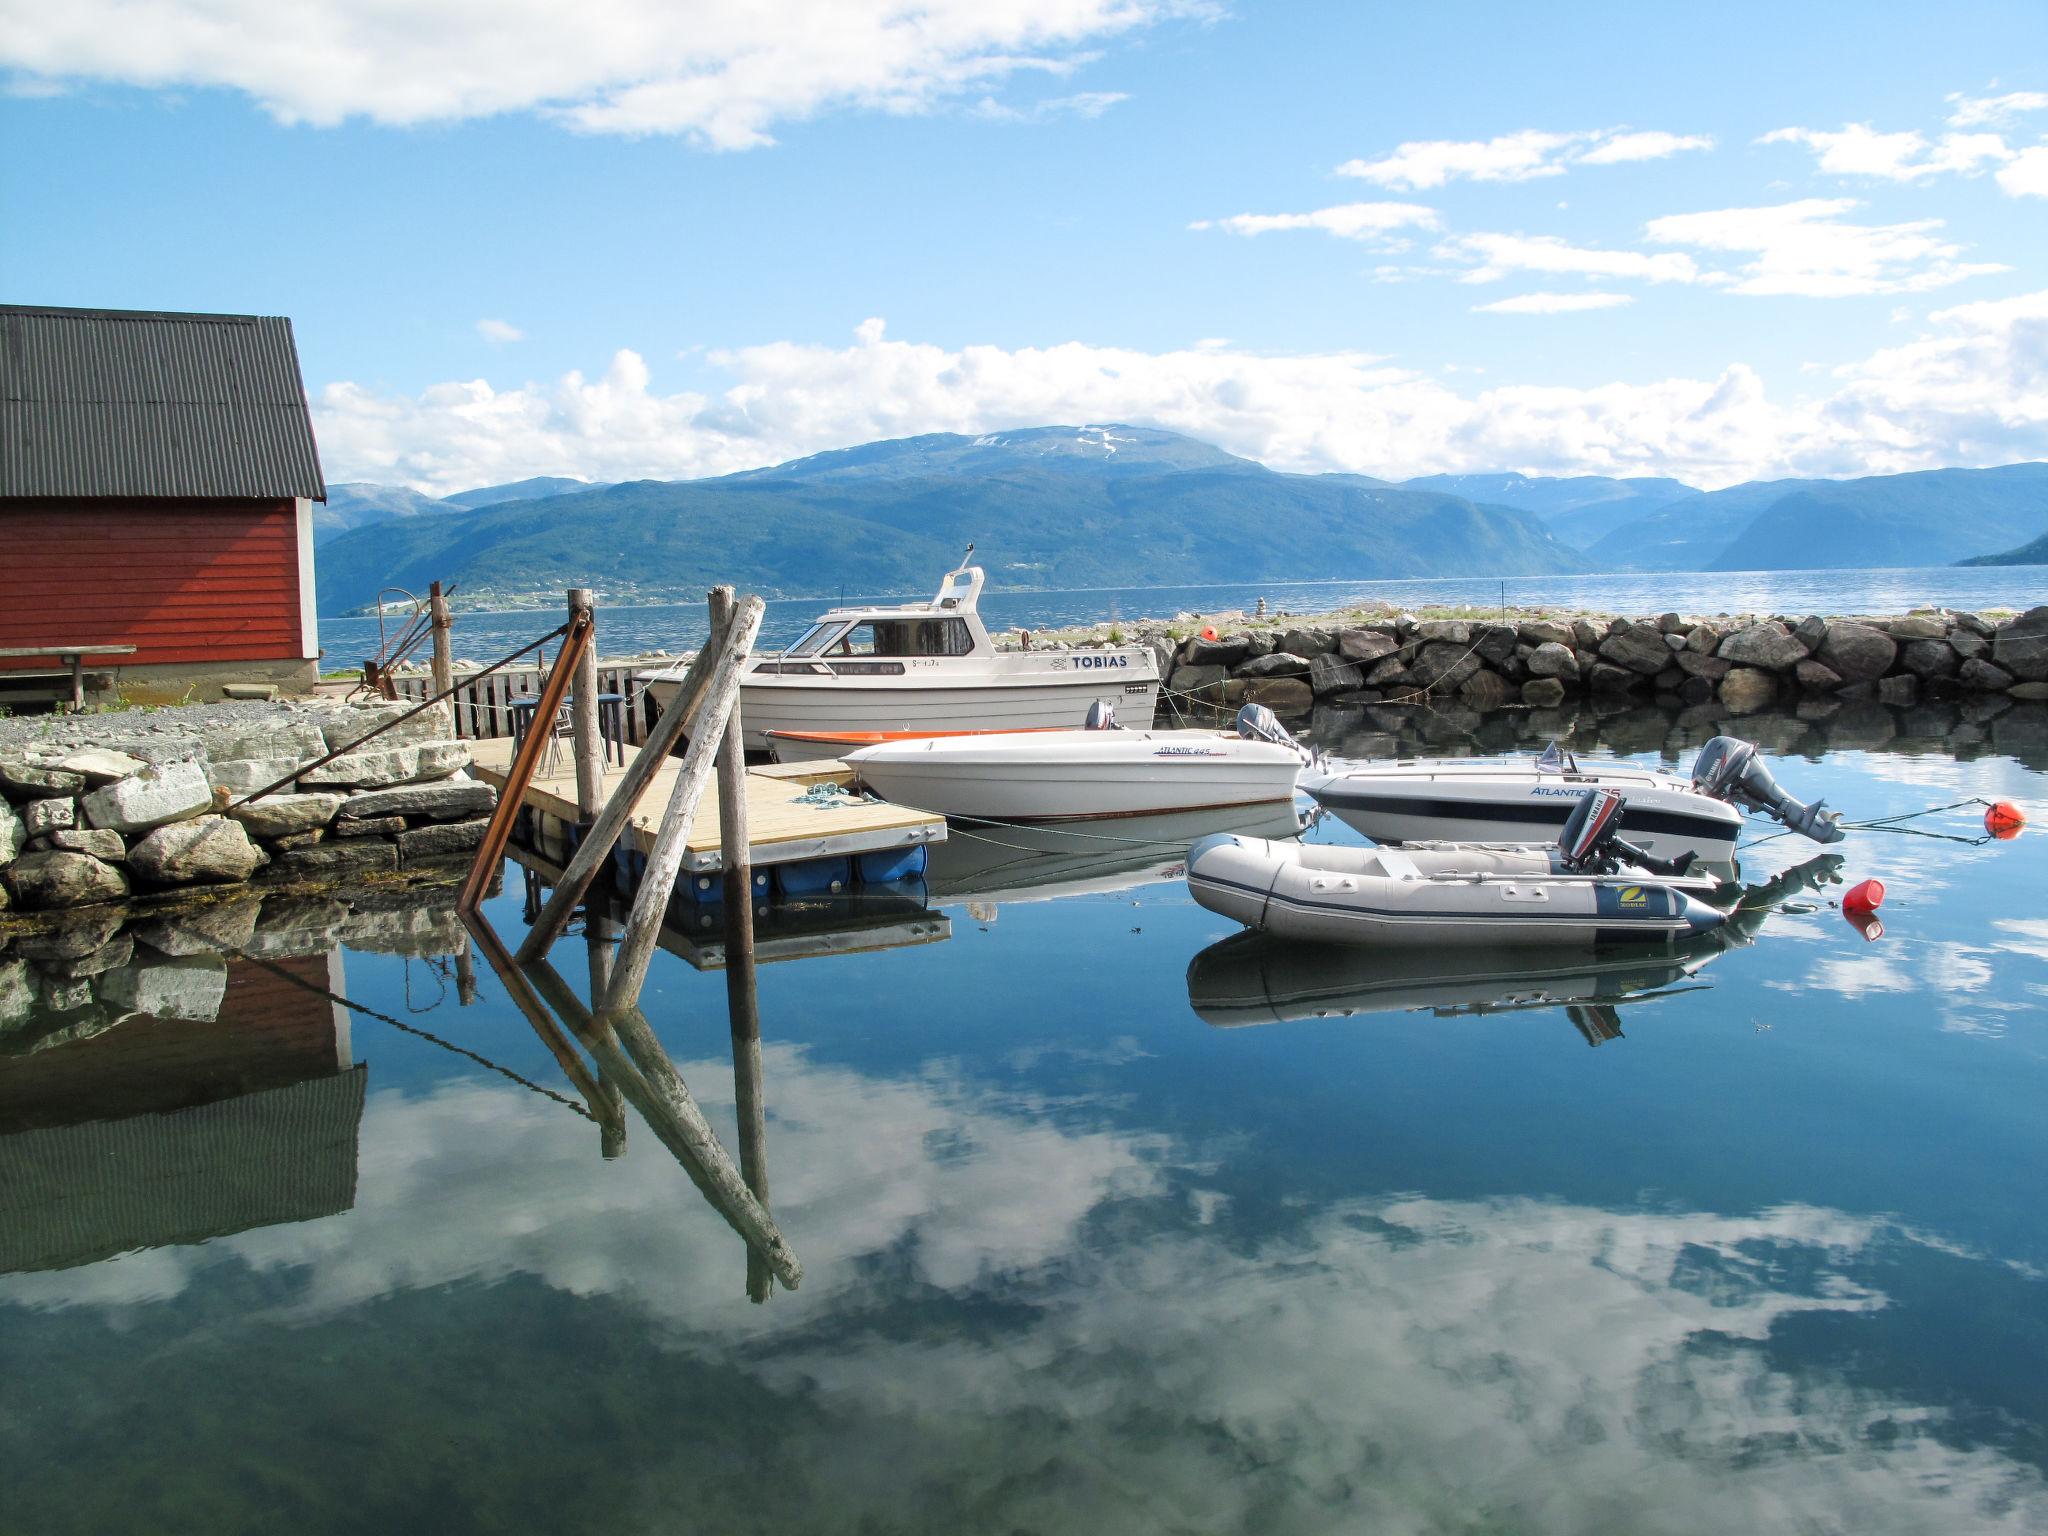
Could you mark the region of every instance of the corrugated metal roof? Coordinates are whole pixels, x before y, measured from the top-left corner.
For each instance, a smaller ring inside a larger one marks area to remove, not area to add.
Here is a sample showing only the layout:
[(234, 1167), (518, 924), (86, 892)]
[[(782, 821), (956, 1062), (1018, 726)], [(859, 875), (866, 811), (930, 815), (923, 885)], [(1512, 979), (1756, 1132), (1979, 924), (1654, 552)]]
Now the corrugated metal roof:
[(0, 306), (0, 497), (307, 497), (324, 500), (324, 486), (289, 319), (277, 317)]

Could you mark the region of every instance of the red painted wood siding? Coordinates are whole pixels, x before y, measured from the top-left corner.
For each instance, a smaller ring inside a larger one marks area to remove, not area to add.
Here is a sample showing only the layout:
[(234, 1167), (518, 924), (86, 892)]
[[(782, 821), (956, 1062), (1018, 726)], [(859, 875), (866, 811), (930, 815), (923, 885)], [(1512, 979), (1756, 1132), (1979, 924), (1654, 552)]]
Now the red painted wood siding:
[[(12, 500), (0, 503), (0, 647), (52, 644), (135, 644), (134, 656), (108, 659), (99, 665), (300, 659), (302, 643), (295, 506), (292, 501), (178, 500), (146, 501)], [(0, 657), (0, 668), (49, 670), (52, 661)]]

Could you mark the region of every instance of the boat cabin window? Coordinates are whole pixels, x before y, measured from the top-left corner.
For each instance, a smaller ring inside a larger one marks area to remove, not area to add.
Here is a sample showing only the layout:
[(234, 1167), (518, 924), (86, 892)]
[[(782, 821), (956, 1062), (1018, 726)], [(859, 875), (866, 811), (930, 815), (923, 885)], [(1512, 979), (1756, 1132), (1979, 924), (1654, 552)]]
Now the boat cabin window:
[(974, 642), (964, 619), (920, 619), (874, 620), (856, 623), (822, 653), (827, 657), (949, 657), (969, 655)]

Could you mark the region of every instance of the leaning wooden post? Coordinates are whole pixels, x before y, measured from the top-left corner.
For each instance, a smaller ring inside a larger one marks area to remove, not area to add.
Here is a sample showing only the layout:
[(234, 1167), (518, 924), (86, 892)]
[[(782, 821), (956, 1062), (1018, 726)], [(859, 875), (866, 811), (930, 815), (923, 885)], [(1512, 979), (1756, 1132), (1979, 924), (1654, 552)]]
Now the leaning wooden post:
[(626, 931), (614, 961), (613, 977), (605, 999), (604, 1012), (613, 1013), (636, 1002), (658, 939), (661, 921), (680, 871), (702, 794), (712, 777), (727, 718), (737, 698), (741, 676), (762, 618), (762, 604), (752, 598), (742, 606), (722, 644), (699, 718), (699, 730), (691, 741), (626, 924)]
[[(595, 1004), (604, 997), (610, 980), (613, 948), (621, 928), (614, 919), (587, 909), (585, 917), (588, 975), (588, 995)], [(618, 1087), (599, 1068), (599, 1082), (606, 1099), (606, 1115), (602, 1117), (601, 1155), (608, 1160), (622, 1156), (626, 1149), (625, 1125)], [(572, 1026), (581, 1022), (572, 1018)]]
[[(689, 665), (673, 699), (627, 769), (595, 825), (586, 834), (516, 955), (522, 965), (539, 959), (562, 932), (622, 833), (650, 783), (666, 762), (676, 742), (693, 731), (702, 715), (706, 681), (725, 637), (714, 632)], [(762, 610), (761, 598), (750, 596), (741, 601), (740, 612)]]
[(568, 589), (568, 606), (572, 620), (579, 612), (589, 616), (590, 642), (580, 655), (575, 673), (571, 709), (571, 730), (577, 787), (578, 822), (587, 827), (596, 820), (603, 803), (603, 745), (600, 733), (597, 696), (599, 689), (596, 647), (594, 599), (589, 589)]
[[(452, 691), (452, 617), (441, 584), (437, 579), (430, 586), (429, 607), (432, 647), (431, 673), (434, 693), (442, 696)], [(461, 710), (451, 701), (451, 716), (455, 723), (455, 735), (461, 736)]]
[[(754, 940), (748, 803), (741, 704), (736, 696), (728, 718), (718, 760), (718, 777), (729, 1012), (735, 1036), (750, 1028), (758, 1036), (753, 949)], [(708, 594), (713, 630), (730, 626), (734, 608), (733, 588), (721, 585)]]

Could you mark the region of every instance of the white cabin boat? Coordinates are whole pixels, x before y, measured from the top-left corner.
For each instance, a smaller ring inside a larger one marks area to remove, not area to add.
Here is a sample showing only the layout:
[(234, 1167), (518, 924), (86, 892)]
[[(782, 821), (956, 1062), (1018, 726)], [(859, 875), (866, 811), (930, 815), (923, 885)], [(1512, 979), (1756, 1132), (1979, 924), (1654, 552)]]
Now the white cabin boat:
[[(757, 655), (741, 678), (740, 700), (747, 747), (769, 748), (768, 732), (1008, 731), (1050, 727), (1080, 727), (1094, 704), (1105, 703), (1126, 720), (1150, 724), (1160, 685), (1156, 655), (1147, 647), (997, 651), (977, 610), (985, 573), (966, 564), (947, 574), (933, 600), (915, 605), (832, 608), (780, 653)], [(678, 684), (680, 668), (645, 679), (657, 707), (665, 708)]]

